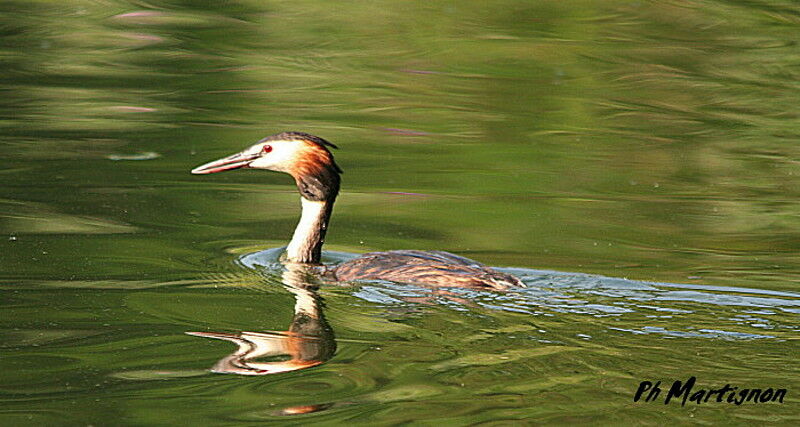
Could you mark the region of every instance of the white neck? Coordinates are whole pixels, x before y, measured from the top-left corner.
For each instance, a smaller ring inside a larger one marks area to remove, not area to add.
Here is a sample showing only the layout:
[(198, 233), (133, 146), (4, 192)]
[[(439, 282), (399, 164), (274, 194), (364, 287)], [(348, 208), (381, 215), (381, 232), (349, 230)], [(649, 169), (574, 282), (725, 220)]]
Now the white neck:
[(333, 202), (317, 201), (311, 201), (301, 197), (302, 214), (299, 222), (295, 230), (293, 237), (286, 250), (288, 261), (300, 263), (320, 263), (321, 249), (326, 233)]

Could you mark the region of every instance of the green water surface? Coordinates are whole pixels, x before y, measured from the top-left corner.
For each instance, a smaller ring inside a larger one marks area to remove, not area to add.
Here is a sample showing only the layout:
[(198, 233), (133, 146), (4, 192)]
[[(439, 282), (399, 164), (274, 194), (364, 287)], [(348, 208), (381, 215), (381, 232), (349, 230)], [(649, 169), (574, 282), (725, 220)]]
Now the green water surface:
[[(573, 424), (797, 424), (800, 420), (800, 347), (800, 6), (792, 1), (415, 1), (34, 1), (0, 2), (0, 364), (0, 425), (230, 425), (276, 423), (459, 425)], [(440, 248), (516, 273), (529, 288), (507, 292), (431, 289), (391, 283), (325, 284), (302, 295), (288, 282), (275, 250), (287, 243), (298, 217), (298, 196), (288, 175), (253, 170), (192, 177), (191, 168), (242, 149), (264, 136), (286, 130), (311, 132), (338, 144), (337, 163), (346, 171), (326, 244), (326, 262), (334, 263), (371, 250)], [(308, 369), (265, 375), (221, 374), (211, 368), (236, 349), (235, 344), (185, 333), (285, 333), (297, 324), (296, 303), (315, 300), (330, 357)], [(784, 403), (686, 403), (633, 402), (640, 381), (684, 381), (693, 375), (699, 388), (787, 388)]]

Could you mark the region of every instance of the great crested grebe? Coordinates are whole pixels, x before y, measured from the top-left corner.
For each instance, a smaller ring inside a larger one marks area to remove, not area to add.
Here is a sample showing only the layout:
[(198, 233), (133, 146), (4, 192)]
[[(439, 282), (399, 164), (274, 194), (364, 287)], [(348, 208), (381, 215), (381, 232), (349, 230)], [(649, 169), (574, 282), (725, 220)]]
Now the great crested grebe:
[[(286, 250), (287, 262), (308, 264), (320, 264), (321, 251), (334, 203), (339, 191), (341, 170), (336, 164), (328, 147), (338, 148), (323, 138), (300, 132), (283, 132), (263, 139), (241, 152), (200, 166), (192, 170), (192, 174), (208, 174), (241, 168), (264, 169), (287, 173), (294, 178), (301, 196), (302, 215), (293, 236)], [(492, 269), (472, 260), (442, 251), (399, 250), (369, 253), (327, 269), (324, 275), (339, 281), (380, 280), (436, 286), (506, 289), (511, 286), (525, 287), (523, 283), (516, 277)]]

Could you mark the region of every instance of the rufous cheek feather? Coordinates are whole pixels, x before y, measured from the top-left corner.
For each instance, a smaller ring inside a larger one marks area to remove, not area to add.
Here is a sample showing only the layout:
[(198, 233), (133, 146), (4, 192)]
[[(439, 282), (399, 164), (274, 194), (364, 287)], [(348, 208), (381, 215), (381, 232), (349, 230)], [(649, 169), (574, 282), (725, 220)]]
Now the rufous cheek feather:
[(335, 163), (331, 154), (323, 146), (311, 145), (297, 154), (297, 159), (288, 171), (295, 179), (299, 191), (304, 198), (313, 201), (334, 201), (339, 191), (341, 171)]

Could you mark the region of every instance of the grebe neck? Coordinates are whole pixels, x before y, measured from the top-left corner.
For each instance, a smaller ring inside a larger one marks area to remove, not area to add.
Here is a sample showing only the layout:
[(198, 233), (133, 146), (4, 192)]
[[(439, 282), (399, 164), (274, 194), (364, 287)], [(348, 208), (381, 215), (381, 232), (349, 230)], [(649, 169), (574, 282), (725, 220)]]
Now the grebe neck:
[(334, 200), (322, 201), (314, 201), (301, 197), (301, 203), (302, 211), (300, 220), (295, 230), (293, 237), (286, 250), (287, 260), (291, 262), (316, 264), (320, 263), (321, 255), (321, 249), (323, 245), (334, 202)]

